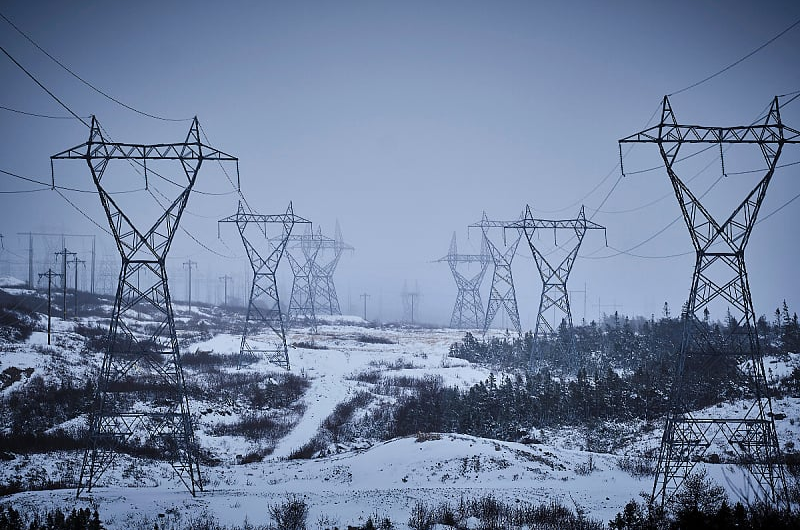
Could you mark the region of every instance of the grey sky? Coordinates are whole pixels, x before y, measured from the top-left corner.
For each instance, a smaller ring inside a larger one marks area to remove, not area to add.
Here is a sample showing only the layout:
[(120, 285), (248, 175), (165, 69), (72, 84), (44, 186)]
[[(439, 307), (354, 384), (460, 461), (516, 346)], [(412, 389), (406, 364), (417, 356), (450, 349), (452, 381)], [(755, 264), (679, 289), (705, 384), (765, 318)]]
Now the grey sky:
[[(663, 169), (624, 178), (595, 214), (619, 176), (617, 139), (643, 129), (664, 96), (699, 80), (742, 57), (800, 18), (800, 4), (793, 2), (628, 2), (221, 2), (109, 4), (105, 1), (38, 6), (28, 2), (7, 2), (0, 10), (38, 43), (93, 84), (132, 107), (163, 117), (198, 117), (214, 146), (239, 157), (242, 190), (259, 213), (282, 213), (288, 202), (331, 236), (336, 220), (356, 253), (343, 256), (336, 278), (342, 308), (361, 314), (359, 293), (370, 292), (369, 316), (399, 319), (402, 282), (420, 283), (422, 320), (447, 323), (456, 291), (447, 265), (429, 262), (445, 254), (454, 230), (464, 252), (476, 250), (480, 232), (465, 230), (485, 210), (491, 219), (514, 219), (528, 202), (542, 218), (575, 217), (583, 201), (592, 219), (608, 228), (608, 243), (619, 250), (631, 248), (669, 224), (680, 212)], [(725, 126), (746, 124), (755, 119), (774, 96), (799, 90), (798, 57), (800, 26), (715, 79), (670, 99), (681, 122)], [(619, 303), (626, 314), (659, 314), (665, 300), (676, 310), (689, 293), (693, 255), (653, 260), (610, 254), (600, 233), (588, 233), (571, 279), (571, 290), (588, 290), (587, 318), (597, 317), (597, 304)], [(0, 19), (0, 44), (80, 116), (95, 114), (116, 141), (143, 143), (183, 141), (190, 124), (145, 118), (111, 102), (74, 80)], [(757, 312), (770, 314), (782, 299), (799, 304), (794, 235), (800, 209), (799, 200), (757, 226), (748, 250), (748, 268)], [(228, 272), (242, 277), (247, 266), (237, 232), (229, 226), (218, 241), (215, 220), (235, 211), (237, 195), (193, 195), (181, 226), (219, 254), (240, 256), (238, 260), (219, 258), (179, 232), (170, 255), (174, 257), (173, 292), (182, 298), (180, 266), (188, 257), (200, 263), (197, 274), (215, 278)], [(49, 180), (50, 155), (87, 140), (87, 129), (75, 120), (47, 120), (0, 110), (0, 169)], [(0, 229), (10, 250), (20, 253), (28, 243), (14, 234), (27, 231), (100, 232), (53, 191), (1, 196)], [(63, 116), (67, 113), (4, 56), (0, 60), (0, 105), (30, 112)], [(521, 244), (513, 269), (524, 328), (533, 326), (541, 287), (528, 246)], [(681, 220), (632, 253), (648, 256), (675, 255), (692, 249)], [(797, 165), (778, 171), (761, 211), (766, 215), (799, 192)], [(720, 180), (708, 200), (732, 209), (756, 177), (745, 175)], [(55, 169), (60, 184), (91, 190), (90, 175), (81, 162), (60, 162)], [(639, 145), (624, 159), (629, 172), (661, 165), (656, 146)], [(219, 193), (231, 190), (218, 167), (209, 164), (201, 170), (197, 190)], [(104, 225), (98, 198), (93, 194), (64, 192), (78, 207)], [(715, 182), (722, 171), (717, 161), (692, 182), (701, 190)], [(800, 101), (783, 108), (784, 123), (800, 129)], [(713, 149), (685, 167), (691, 177), (720, 154)], [(756, 169), (759, 159), (742, 157), (739, 169), (725, 155), (727, 171)], [(37, 186), (3, 177), (3, 191), (33, 189)], [(800, 148), (787, 146), (781, 163), (800, 161)], [(132, 208), (146, 212), (147, 195), (129, 198)], [(583, 317), (583, 293), (572, 299), (575, 319)], [(108, 235), (99, 238), (109, 253), (115, 252)], [(626, 213), (613, 213), (637, 208), (668, 195), (651, 206)]]

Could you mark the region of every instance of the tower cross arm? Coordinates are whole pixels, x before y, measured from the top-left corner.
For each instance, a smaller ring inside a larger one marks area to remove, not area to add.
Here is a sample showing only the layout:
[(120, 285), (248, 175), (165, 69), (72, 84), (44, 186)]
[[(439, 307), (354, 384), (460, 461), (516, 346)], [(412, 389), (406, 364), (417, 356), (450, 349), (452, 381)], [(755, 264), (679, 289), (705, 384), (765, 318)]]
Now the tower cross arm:
[(554, 220), (536, 219), (527, 218), (504, 225), (506, 229), (527, 229), (529, 230), (536, 229), (607, 229), (605, 227), (594, 222), (584, 219)]
[(626, 137), (619, 140), (619, 143), (736, 143), (755, 144), (776, 143), (793, 144), (800, 143), (800, 131), (780, 124), (776, 124), (730, 127), (726, 128), (691, 125), (666, 124), (662, 123)]
[(88, 141), (51, 156), (52, 160), (65, 159), (128, 159), (151, 160), (203, 160), (238, 161), (237, 157), (202, 143), (197, 143), (143, 144), (134, 144), (111, 142), (98, 142)]
[(678, 123), (667, 96), (662, 101), (662, 111), (660, 123), (637, 133), (620, 139), (618, 143), (658, 143), (679, 144), (683, 143), (756, 144), (760, 145), (771, 144), (791, 144), (800, 143), (800, 131), (784, 125), (781, 120), (779, 98), (775, 97), (763, 123), (730, 127), (714, 127), (695, 125), (684, 125)]
[(474, 263), (480, 263), (488, 261), (490, 257), (485, 254), (450, 254), (433, 261), (437, 263), (442, 262)]
[(484, 219), (476, 223), (471, 224), (467, 227), (472, 228), (483, 228), (481, 229), (490, 228), (502, 228), (506, 227), (509, 223), (508, 221), (501, 221)]
[(311, 221), (293, 213), (275, 214), (261, 214), (238, 212), (238, 213), (230, 215), (218, 221), (219, 223), (226, 222), (230, 222), (239, 223), (243, 222), (264, 223), (284, 223), (288, 222), (297, 224), (304, 223), (311, 224)]

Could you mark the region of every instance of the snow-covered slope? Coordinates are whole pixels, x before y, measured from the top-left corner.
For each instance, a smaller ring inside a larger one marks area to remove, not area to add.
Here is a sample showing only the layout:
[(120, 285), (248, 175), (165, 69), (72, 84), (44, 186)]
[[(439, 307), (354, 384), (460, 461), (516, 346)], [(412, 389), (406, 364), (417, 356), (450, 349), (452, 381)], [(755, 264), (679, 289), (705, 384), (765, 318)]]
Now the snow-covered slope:
[[(286, 500), (288, 494), (303, 497), (310, 506), (309, 521), (326, 520), (341, 527), (362, 522), (370, 515), (388, 516), (400, 528), (405, 528), (412, 508), (419, 501), (432, 504), (491, 494), (506, 502), (544, 503), (554, 500), (575, 508), (595, 519), (609, 520), (642, 491), (650, 491), (653, 479), (632, 476), (618, 465), (627, 454), (639, 454), (657, 447), (661, 431), (630, 426), (630, 441), (618, 455), (591, 453), (581, 450), (581, 433), (566, 431), (542, 433), (542, 444), (525, 445), (447, 433), (431, 434), (351, 447), (331, 456), (308, 460), (286, 460), (287, 455), (311, 439), (333, 408), (367, 386), (355, 376), (364, 372), (421, 377), (437, 374), (446, 384), (466, 388), (489, 377), (489, 369), (446, 356), (451, 343), (463, 338), (462, 330), (380, 329), (364, 327), (360, 319), (320, 326), (315, 336), (303, 329), (289, 333), (290, 344), (315, 344), (315, 350), (297, 347), (290, 349), (291, 371), (307, 378), (310, 384), (302, 399), (305, 410), (290, 433), (278, 441), (272, 454), (260, 462), (238, 465), (235, 458), (253, 448), (243, 437), (213, 435), (213, 424), (221, 419), (218, 413), (198, 414), (210, 405), (192, 402), (200, 444), (219, 458), (221, 465), (202, 468), (205, 491), (191, 498), (168, 464), (137, 460), (121, 455), (89, 497), (76, 501), (74, 489), (20, 493), (7, 498), (19, 508), (40, 509), (55, 506), (99, 505), (106, 526), (113, 529), (128, 528), (145, 514), (185, 519), (206, 514), (223, 524), (268, 523), (268, 506)], [(98, 354), (85, 354), (80, 338), (68, 333), (73, 324), (58, 321), (59, 338), (54, 346), (43, 345), (44, 335), (36, 331), (24, 347), (7, 348), (0, 356), (0, 371), (9, 366), (33, 369), (33, 373), (51, 377), (64, 371), (84, 379), (90, 366), (100, 361)], [(42, 469), (51, 475), (77, 478), (82, 452), (67, 453), (34, 455), (0, 463), (0, 478)], [(221, 334), (183, 348), (184, 352), (209, 351), (225, 356), (238, 355), (239, 336)], [(796, 442), (800, 400), (786, 397), (774, 406), (788, 416), (777, 422), (782, 441)], [(743, 491), (744, 477), (733, 465), (708, 465), (710, 476), (726, 487), (733, 498)], [(252, 372), (280, 372), (262, 360), (245, 368)], [(788, 367), (773, 363), (776, 372)]]

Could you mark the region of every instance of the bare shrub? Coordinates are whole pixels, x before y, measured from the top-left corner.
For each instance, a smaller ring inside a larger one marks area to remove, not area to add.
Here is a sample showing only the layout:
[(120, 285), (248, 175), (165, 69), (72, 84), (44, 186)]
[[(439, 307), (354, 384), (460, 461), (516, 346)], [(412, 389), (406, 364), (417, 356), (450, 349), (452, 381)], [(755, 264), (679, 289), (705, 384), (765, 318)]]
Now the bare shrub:
[(653, 460), (654, 459), (641, 455), (635, 456), (624, 456), (617, 461), (617, 467), (621, 470), (629, 474), (634, 477), (651, 477), (655, 475), (655, 468)]
[(269, 508), (270, 516), (276, 525), (276, 528), (282, 530), (305, 530), (309, 507), (304, 500), (296, 496), (290, 496), (282, 504), (272, 505)]
[(364, 334), (361, 334), (356, 337), (356, 341), (363, 343), (374, 344), (396, 344), (396, 342), (386, 337), (377, 336)]

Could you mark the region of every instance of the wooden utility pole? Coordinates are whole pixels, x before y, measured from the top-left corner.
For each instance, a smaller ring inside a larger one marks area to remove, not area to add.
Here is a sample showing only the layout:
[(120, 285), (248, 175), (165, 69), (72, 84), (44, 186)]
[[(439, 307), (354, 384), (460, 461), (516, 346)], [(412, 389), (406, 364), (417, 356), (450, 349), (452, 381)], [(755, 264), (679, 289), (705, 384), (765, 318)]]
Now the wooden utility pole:
[(197, 267), (197, 263), (189, 259), (183, 263), (184, 268), (188, 269), (188, 301), (189, 311), (191, 314), (192, 308), (192, 269)]
[(56, 273), (50, 268), (46, 273), (39, 273), (39, 281), (44, 277), (48, 277), (48, 306), (47, 304), (48, 312), (47, 341), (47, 345), (51, 345), (51, 297), (52, 281), (53, 277), (61, 276), (60, 274)]
[(76, 253), (73, 259), (70, 263), (74, 265), (75, 269), (74, 286), (74, 296), (75, 310), (74, 315), (77, 319), (78, 313), (78, 265), (83, 264), (85, 269), (85, 260), (79, 260)]
[(56, 257), (60, 256), (62, 260), (62, 272), (60, 275), (62, 279), (63, 295), (63, 319), (66, 320), (67, 316), (66, 296), (67, 294), (67, 266), (68, 256), (72, 256), (77, 258), (77, 253), (68, 251), (66, 247), (63, 250), (55, 253)]
[(367, 293), (362, 293), (359, 297), (363, 299), (363, 318), (366, 322), (367, 320), (367, 299), (371, 296)]
[(232, 277), (228, 275), (224, 275), (218, 278), (222, 281), (224, 282), (224, 300), (223, 307), (227, 307), (227, 285), (229, 280), (232, 280)]

